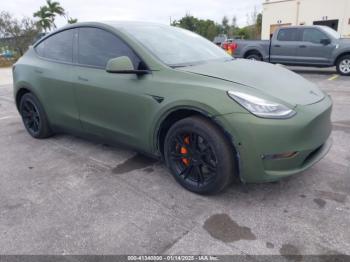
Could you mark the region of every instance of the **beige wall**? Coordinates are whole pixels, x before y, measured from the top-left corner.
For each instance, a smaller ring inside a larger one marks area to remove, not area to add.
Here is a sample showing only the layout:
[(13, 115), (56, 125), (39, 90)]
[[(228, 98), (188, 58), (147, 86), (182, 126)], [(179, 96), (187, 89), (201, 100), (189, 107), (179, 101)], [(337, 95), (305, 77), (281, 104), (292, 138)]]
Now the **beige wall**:
[(335, 19), (339, 20), (338, 31), (344, 36), (350, 37), (350, 27), (349, 23), (350, 15), (350, 0), (271, 0), (264, 3), (263, 6), (262, 39), (269, 39), (271, 25), (282, 24), (287, 24), (298, 25), (302, 24), (307, 25), (312, 25), (314, 21), (327, 20), (331, 20)]

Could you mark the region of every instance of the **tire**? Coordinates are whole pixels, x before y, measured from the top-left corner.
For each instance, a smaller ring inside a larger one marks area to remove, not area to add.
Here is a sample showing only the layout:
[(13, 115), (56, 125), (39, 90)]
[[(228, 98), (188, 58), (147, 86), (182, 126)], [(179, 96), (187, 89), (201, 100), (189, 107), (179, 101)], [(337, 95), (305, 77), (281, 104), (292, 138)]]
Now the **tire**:
[(260, 54), (256, 53), (251, 53), (253, 54), (249, 54), (246, 58), (246, 59), (251, 60), (258, 61), (262, 61), (262, 56)]
[(208, 119), (200, 116), (193, 116), (181, 120), (175, 123), (169, 130), (166, 136), (164, 146), (164, 157), (167, 166), (178, 183), (188, 190), (195, 193), (202, 194), (214, 194), (223, 190), (232, 182), (235, 175), (235, 163), (234, 150), (229, 141), (218, 127)]
[(345, 76), (350, 76), (350, 55), (344, 55), (337, 60), (336, 67), (338, 73)]
[(53, 135), (45, 112), (42, 105), (36, 97), (31, 93), (27, 93), (22, 96), (20, 102), (19, 109), (22, 119), (24, 125), (29, 134), (34, 138), (41, 139), (49, 137)]

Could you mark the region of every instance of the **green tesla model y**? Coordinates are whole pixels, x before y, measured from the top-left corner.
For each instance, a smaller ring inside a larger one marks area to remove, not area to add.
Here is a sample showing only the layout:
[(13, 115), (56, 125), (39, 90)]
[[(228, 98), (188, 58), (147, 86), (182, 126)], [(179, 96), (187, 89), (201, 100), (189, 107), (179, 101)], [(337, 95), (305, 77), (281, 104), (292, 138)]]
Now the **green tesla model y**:
[(214, 44), (194, 33), (175, 27), (148, 23), (126, 22), (93, 23), (79, 23), (61, 28), (36, 42), (13, 67), (15, 101), (26, 129), (33, 138), (46, 138), (58, 132), (66, 132), (111, 143), (125, 144), (141, 152), (164, 160), (176, 180), (188, 190), (203, 194), (216, 193), (228, 186), (235, 177), (246, 183), (274, 181), (304, 171), (325, 156), (330, 147), (331, 123), (330, 119), (332, 104), (330, 97), (302, 77), (281, 67), (261, 62), (234, 59)]

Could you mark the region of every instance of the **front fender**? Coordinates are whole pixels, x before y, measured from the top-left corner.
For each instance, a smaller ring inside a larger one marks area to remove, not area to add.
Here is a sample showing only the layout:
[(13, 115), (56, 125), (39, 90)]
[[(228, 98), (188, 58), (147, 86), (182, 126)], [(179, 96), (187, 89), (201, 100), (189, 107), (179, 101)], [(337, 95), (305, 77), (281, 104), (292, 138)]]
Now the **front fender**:
[(339, 47), (341, 48), (337, 49), (335, 55), (334, 53), (334, 58), (332, 62), (335, 65), (337, 61), (341, 56), (346, 55), (350, 55), (350, 48), (346, 47), (347, 48), (343, 48)]
[(158, 148), (158, 144), (159, 132), (162, 124), (165, 119), (171, 114), (179, 110), (189, 110), (197, 112), (201, 114), (210, 118), (220, 115), (220, 113), (213, 108), (205, 104), (201, 103), (197, 101), (189, 100), (183, 101), (178, 101), (170, 103), (159, 111), (154, 119), (155, 119), (152, 124), (151, 129), (154, 132), (150, 132), (151, 137), (150, 138), (152, 142), (153, 140), (152, 147), (153, 152), (157, 152)]

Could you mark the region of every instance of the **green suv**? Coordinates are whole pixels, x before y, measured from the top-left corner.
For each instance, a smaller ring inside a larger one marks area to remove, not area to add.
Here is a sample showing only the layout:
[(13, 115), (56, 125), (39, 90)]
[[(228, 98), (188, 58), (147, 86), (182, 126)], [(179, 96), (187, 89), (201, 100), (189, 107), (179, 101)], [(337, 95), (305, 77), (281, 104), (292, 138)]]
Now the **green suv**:
[(322, 158), (330, 148), (331, 118), (332, 100), (314, 85), (300, 76), (281, 67), (261, 62), (234, 59), (217, 46), (194, 33), (175, 27), (148, 23), (126, 22), (110, 22), (106, 23), (79, 23), (62, 28), (40, 39), (13, 67), (15, 101), (26, 129), (33, 138), (46, 138), (58, 132), (65, 132), (110, 142), (125, 144), (141, 152), (164, 160), (176, 180), (189, 191), (203, 194), (216, 193), (228, 186), (235, 177), (244, 182), (269, 182), (304, 171)]

